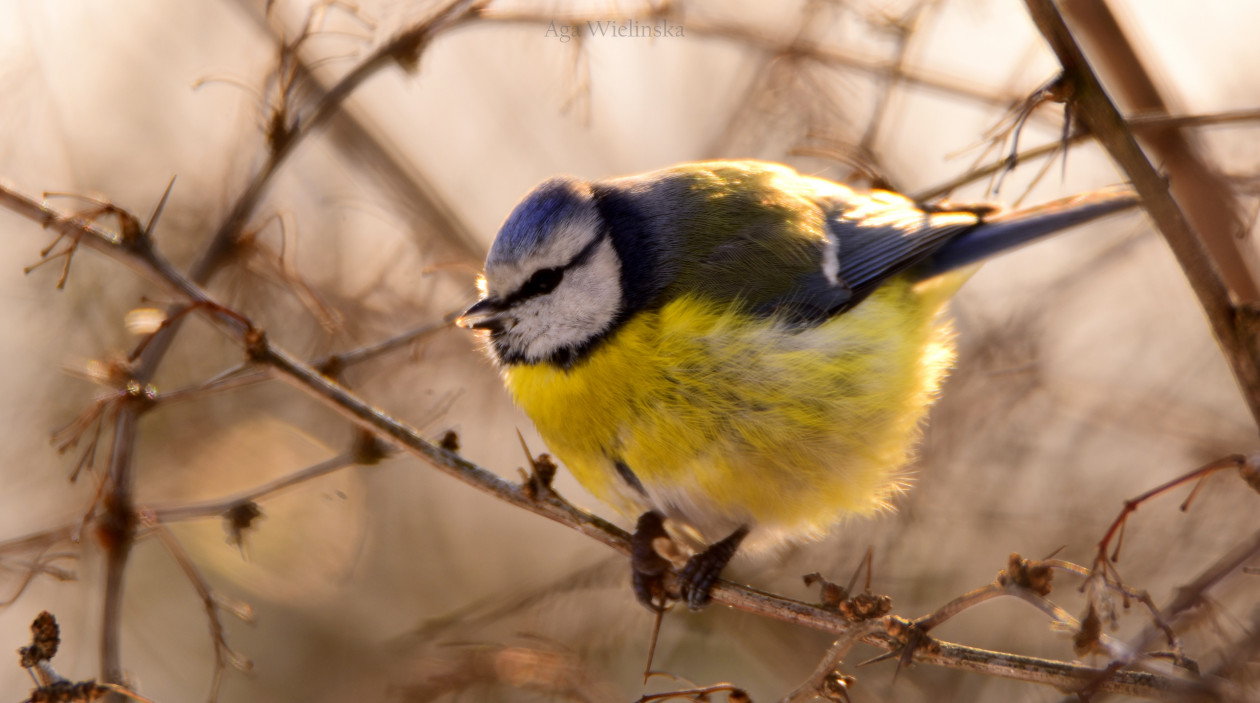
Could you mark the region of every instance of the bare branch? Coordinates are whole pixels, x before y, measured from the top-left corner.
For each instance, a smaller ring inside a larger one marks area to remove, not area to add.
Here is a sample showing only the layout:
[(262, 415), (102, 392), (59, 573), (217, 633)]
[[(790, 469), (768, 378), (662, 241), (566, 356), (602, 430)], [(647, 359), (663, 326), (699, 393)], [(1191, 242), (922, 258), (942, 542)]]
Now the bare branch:
[(1213, 333), (1231, 368), (1254, 419), (1260, 422), (1260, 347), (1257, 343), (1260, 325), (1255, 311), (1249, 307), (1233, 305), (1229, 289), (1205, 248), (1170, 193), (1168, 181), (1152, 166), (1106, 93), (1052, 0), (1026, 0), (1033, 19), (1062, 64), (1066, 79), (1072, 87), (1071, 99), (1085, 124), (1130, 178), (1147, 212), (1167, 241), (1210, 322)]
[(161, 505), (146, 506), (145, 511), (159, 522), (166, 523), (221, 516), (234, 507), (243, 503), (258, 501), (273, 495), (293, 486), (356, 464), (354, 455), (342, 454), (263, 484), (227, 497), (194, 503), (165, 506)]
[[(1192, 136), (1173, 125), (1146, 130), (1142, 137), (1167, 175), (1168, 186), (1195, 231), (1212, 256), (1213, 261), (1230, 291), (1244, 305), (1260, 302), (1260, 289), (1257, 285), (1254, 257), (1250, 247), (1239, 246), (1245, 233), (1241, 208), (1221, 173), (1207, 162)], [(1151, 73), (1147, 70), (1107, 2), (1092, 0), (1063, 0), (1062, 10), (1073, 19), (1081, 39), (1092, 45), (1099, 69), (1107, 74), (1109, 84), (1129, 109), (1162, 113), (1169, 109)]]

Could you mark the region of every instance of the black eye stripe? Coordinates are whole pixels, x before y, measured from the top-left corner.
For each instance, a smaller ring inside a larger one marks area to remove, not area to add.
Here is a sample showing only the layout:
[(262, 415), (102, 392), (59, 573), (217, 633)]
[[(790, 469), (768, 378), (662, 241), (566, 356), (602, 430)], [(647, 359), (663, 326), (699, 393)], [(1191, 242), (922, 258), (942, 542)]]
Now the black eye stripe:
[(501, 304), (506, 308), (527, 299), (550, 293), (561, 283), (565, 272), (588, 261), (593, 256), (604, 236), (602, 234), (593, 239), (568, 262), (562, 266), (546, 268), (535, 271), (521, 287), (504, 298)]
[(533, 297), (549, 293), (555, 289), (563, 279), (564, 269), (560, 268), (546, 268), (535, 272), (519, 290), (518, 295), (523, 298)]

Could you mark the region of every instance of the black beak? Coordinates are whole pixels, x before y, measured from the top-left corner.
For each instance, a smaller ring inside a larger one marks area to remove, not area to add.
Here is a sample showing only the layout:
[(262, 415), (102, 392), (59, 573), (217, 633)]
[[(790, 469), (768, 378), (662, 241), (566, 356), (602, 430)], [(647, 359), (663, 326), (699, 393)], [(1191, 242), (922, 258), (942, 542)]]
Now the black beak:
[(495, 331), (503, 328), (502, 319), (497, 316), (502, 310), (502, 305), (500, 301), (490, 298), (484, 298), (467, 309), (455, 322), (458, 326), (470, 329)]

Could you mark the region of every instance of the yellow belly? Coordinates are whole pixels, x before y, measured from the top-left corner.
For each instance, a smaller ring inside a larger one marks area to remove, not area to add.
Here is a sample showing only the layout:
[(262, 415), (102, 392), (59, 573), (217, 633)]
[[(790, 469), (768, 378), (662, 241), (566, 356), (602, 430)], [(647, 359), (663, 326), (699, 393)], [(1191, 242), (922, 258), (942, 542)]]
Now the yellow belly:
[[(707, 542), (719, 539), (741, 524), (754, 525), (754, 542), (763, 544), (818, 536), (849, 514), (874, 512), (905, 485), (904, 465), (911, 457), (921, 422), (953, 360), (952, 331), (940, 314), (943, 302), (962, 278), (924, 287), (894, 277), (856, 307), (822, 325), (802, 330), (724, 310), (694, 298), (681, 298), (656, 311), (638, 313), (569, 372), (548, 364), (514, 365), (505, 370), (506, 383), (516, 402), (527, 412), (551, 450), (589, 491), (629, 516), (652, 507), (698, 531)], [(614, 469), (618, 458), (640, 479), (647, 496), (632, 488)]]

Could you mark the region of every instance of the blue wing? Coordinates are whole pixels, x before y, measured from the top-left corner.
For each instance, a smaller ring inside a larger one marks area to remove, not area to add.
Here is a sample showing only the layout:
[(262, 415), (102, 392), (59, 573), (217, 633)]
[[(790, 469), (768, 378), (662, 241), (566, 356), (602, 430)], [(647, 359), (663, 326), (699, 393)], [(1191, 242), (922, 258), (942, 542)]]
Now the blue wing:
[(829, 213), (827, 234), (835, 244), (839, 279), (851, 289), (859, 300), (889, 277), (907, 271), (917, 280), (923, 280), (971, 265), (1054, 233), (1133, 206), (1137, 203), (1136, 195), (1126, 186), (1095, 191), (1028, 209), (990, 214), (983, 208), (940, 212), (926, 211), (907, 199), (891, 193), (874, 192), (856, 205)]
[(1130, 189), (1103, 190), (1025, 210), (995, 214), (992, 207), (941, 209), (920, 206), (906, 197), (883, 191), (858, 193), (840, 185), (796, 173), (780, 165), (753, 161), (691, 163), (643, 175), (592, 184), (592, 193), (622, 261), (622, 279), (629, 312), (686, 293), (744, 305), (755, 314), (781, 317), (795, 324), (816, 325), (855, 306), (890, 277), (905, 273), (920, 281), (966, 266), (1047, 235), (1136, 204)]

